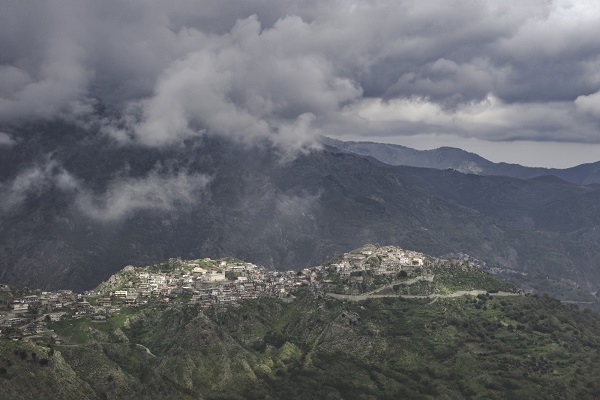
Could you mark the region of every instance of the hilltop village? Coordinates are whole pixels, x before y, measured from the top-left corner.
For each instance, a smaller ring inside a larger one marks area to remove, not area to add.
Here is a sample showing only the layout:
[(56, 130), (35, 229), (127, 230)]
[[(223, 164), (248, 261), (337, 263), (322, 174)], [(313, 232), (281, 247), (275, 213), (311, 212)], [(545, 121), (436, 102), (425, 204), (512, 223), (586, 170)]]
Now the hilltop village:
[(48, 291), (30, 290), (18, 290), (7, 285), (0, 286), (0, 327), (2, 334), (16, 340), (50, 335), (54, 341), (60, 339), (47, 327), (52, 323), (67, 318), (89, 318), (93, 321), (100, 322), (125, 307), (162, 306), (172, 304), (184, 304), (210, 310), (237, 305), (246, 299), (271, 298), (293, 301), (294, 291), (301, 287), (316, 291), (351, 294), (360, 294), (381, 285), (425, 274), (435, 259), (420, 253), (391, 246), (368, 245), (318, 266), (286, 272), (272, 270), (233, 258), (188, 260), (172, 259), (165, 263), (141, 267), (127, 266), (94, 289), (80, 294), (69, 290)]

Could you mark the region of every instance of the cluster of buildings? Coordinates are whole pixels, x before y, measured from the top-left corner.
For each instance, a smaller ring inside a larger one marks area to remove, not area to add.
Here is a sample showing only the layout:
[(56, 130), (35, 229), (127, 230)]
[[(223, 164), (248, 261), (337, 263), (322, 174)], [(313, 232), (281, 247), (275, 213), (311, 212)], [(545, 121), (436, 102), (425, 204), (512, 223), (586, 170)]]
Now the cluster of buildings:
[[(135, 307), (145, 305), (166, 305), (171, 303), (197, 305), (206, 310), (235, 305), (246, 299), (267, 298), (279, 298), (288, 301), (293, 300), (292, 291), (301, 286), (307, 286), (312, 290), (329, 290), (332, 284), (338, 284), (365, 273), (376, 276), (416, 271), (428, 263), (426, 256), (418, 252), (403, 250), (393, 246), (367, 245), (360, 249), (343, 255), (336, 262), (323, 266), (317, 266), (297, 271), (281, 272), (233, 259), (213, 260), (209, 258), (190, 261), (173, 259), (163, 264), (136, 268), (128, 266), (95, 289), (78, 294), (66, 289), (53, 292), (31, 291), (26, 295), (14, 297), (5, 304), (0, 304), (0, 330), (9, 331), (11, 338), (48, 334), (47, 323), (58, 321), (65, 315), (75, 318), (88, 317), (97, 322), (105, 320), (110, 313), (118, 312), (123, 307)], [(10, 287), (3, 285), (0, 290), (10, 291)]]
[(310, 283), (305, 276), (292, 271), (284, 272), (269, 270), (253, 264), (239, 261), (216, 260), (206, 259), (192, 261), (170, 260), (169, 265), (153, 266), (138, 268), (128, 266), (94, 291), (89, 291), (84, 294), (94, 305), (96, 310), (101, 309), (107, 312), (115, 311), (122, 306), (135, 306), (147, 304), (167, 304), (175, 302), (201, 306), (205, 310), (237, 304), (245, 299), (255, 299), (261, 297), (288, 299), (293, 288)]
[(0, 304), (0, 335), (4, 334), (13, 339), (19, 339), (23, 337), (43, 335), (51, 333), (47, 328), (49, 322), (61, 320), (62, 316), (69, 313), (87, 303), (81, 295), (69, 290), (47, 291), (31, 290), (20, 296), (13, 296), (11, 288), (7, 285), (0, 285), (0, 294), (11, 299)]
[(329, 292), (349, 294), (360, 294), (373, 289), (379, 285), (395, 281), (400, 277), (409, 277), (421, 275), (424, 269), (431, 265), (432, 259), (419, 252), (404, 250), (394, 246), (365, 245), (364, 247), (343, 255), (336, 261), (324, 267), (316, 267), (320, 276), (318, 280), (321, 289)]
[(404, 250), (394, 246), (367, 245), (362, 248), (350, 253), (346, 253), (341, 257), (340, 261), (329, 266), (330, 271), (340, 274), (340, 276), (350, 276), (353, 272), (368, 271), (374, 275), (383, 275), (396, 274), (401, 271), (412, 272), (428, 263), (427, 257), (422, 253), (408, 250)]

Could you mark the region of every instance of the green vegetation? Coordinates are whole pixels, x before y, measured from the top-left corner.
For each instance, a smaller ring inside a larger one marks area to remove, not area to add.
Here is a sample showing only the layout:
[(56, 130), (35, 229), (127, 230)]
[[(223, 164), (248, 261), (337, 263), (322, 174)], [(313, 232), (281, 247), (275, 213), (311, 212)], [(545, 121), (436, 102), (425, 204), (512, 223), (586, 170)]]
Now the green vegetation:
[(229, 264), (245, 264), (245, 262), (244, 261), (234, 257), (225, 257), (220, 260), (225, 261)]
[[(319, 318), (326, 328), (313, 346), (306, 346), (306, 332), (294, 325), (308, 326), (301, 314), (284, 329), (305, 351), (303, 365), (281, 381), (299, 399), (330, 395), (339, 398), (435, 398), (445, 395), (449, 398), (596, 398), (600, 392), (594, 377), (599, 367), (595, 361), (600, 344), (600, 322), (595, 315), (564, 306), (554, 299), (524, 296), (507, 298), (497, 298), (486, 296), (440, 300), (434, 303), (390, 298), (350, 304), (328, 303), (329, 311)], [(586, 325), (584, 332), (576, 327), (581, 324)]]
[[(565, 398), (594, 399), (600, 396), (598, 355), (600, 351), (600, 319), (593, 313), (565, 305), (549, 297), (527, 296), (502, 297), (491, 294), (450, 298), (411, 300), (400, 298), (386, 298), (350, 303), (330, 299), (304, 289), (296, 293), (297, 299), (291, 304), (272, 299), (247, 300), (239, 306), (205, 312), (190, 306), (150, 307), (125, 309), (101, 323), (84, 319), (69, 319), (51, 324), (64, 342), (51, 348), (0, 339), (0, 378), (13, 383), (33, 373), (38, 390), (48, 398), (59, 398), (50, 389), (50, 375), (67, 374), (70, 378), (60, 380), (64, 392), (80, 393), (82, 398), (252, 398), (285, 398), (304, 399), (325, 398), (388, 399), (405, 398), (424, 399), (443, 398), (500, 399)], [(456, 281), (479, 282), (487, 277), (456, 272), (441, 280), (448, 286)], [(49, 361), (45, 366), (32, 362), (31, 352)], [(20, 348), (27, 356), (21, 361)]]
[[(198, 304), (187, 304), (191, 294), (181, 294), (168, 305), (151, 304), (135, 307), (124, 307), (103, 319), (73, 315), (48, 325), (58, 336), (32, 343), (0, 337), (0, 383), (6, 383), (7, 398), (90, 399), (245, 399), (441, 399), (534, 399), (600, 399), (600, 363), (600, 318), (589, 310), (582, 310), (546, 296), (514, 295), (515, 287), (463, 261), (439, 260), (416, 269), (377, 275), (366, 271), (354, 271), (344, 276), (326, 270), (323, 280), (331, 280), (322, 292), (303, 285), (287, 299), (260, 298), (225, 307), (202, 309)], [(361, 293), (381, 288), (369, 299), (344, 303), (324, 293), (335, 289)], [(399, 295), (443, 295), (478, 289), (477, 296), (406, 298)], [(106, 284), (118, 287), (131, 278), (129, 269), (125, 269)], [(180, 268), (182, 261), (173, 259), (158, 268)]]
[(433, 269), (435, 286), (434, 290), (439, 293), (450, 293), (463, 290), (484, 289), (490, 291), (515, 291), (515, 286), (497, 278), (485, 271), (479, 269), (465, 270), (457, 268), (447, 268), (442, 267)]
[(81, 318), (75, 319), (71, 317), (67, 316), (61, 321), (51, 323), (49, 327), (55, 331), (68, 345), (78, 345), (102, 342), (123, 342), (123, 336), (119, 334), (117, 330), (123, 327), (131, 317), (138, 314), (144, 310), (143, 308), (123, 308), (120, 312), (108, 317), (106, 320), (98, 321), (94, 321), (87, 318)]
[[(358, 282), (353, 281), (352, 277), (342, 277), (336, 273), (325, 275), (323, 279), (331, 282), (326, 291), (341, 294), (358, 294), (375, 291), (379, 294), (413, 295), (450, 294), (459, 291), (484, 290), (492, 292), (516, 292), (515, 286), (481, 269), (462, 262), (441, 260), (438, 265), (419, 268), (409, 272), (402, 270), (396, 273), (376, 275), (369, 271), (360, 271), (353, 273), (361, 276), (362, 280)], [(366, 261), (379, 258), (372, 257)]]

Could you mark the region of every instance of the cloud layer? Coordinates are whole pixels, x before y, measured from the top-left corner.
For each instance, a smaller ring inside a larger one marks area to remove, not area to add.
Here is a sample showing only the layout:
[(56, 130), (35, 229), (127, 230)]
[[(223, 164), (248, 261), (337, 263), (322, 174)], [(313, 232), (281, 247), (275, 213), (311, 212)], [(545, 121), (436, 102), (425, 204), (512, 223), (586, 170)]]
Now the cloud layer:
[(0, 124), (11, 125), (33, 118), (91, 118), (98, 101), (118, 113), (103, 117), (104, 130), (122, 142), (154, 146), (171, 145), (201, 134), (222, 135), (243, 142), (270, 141), (284, 149), (310, 148), (317, 134), (368, 136), (447, 134), (491, 140), (522, 140), (600, 143), (600, 135), (600, 4), (590, 1), (418, 1), (362, 0), (319, 2), (312, 0), (243, 0), (223, 1), (161, 0), (150, 3), (137, 0), (78, 1), (60, 0), (19, 2), (0, 0), (3, 12), (0, 16)]
[(200, 203), (205, 193), (206, 185), (210, 182), (210, 178), (203, 174), (182, 171), (174, 172), (158, 166), (141, 177), (117, 176), (112, 179), (101, 192), (94, 191), (81, 180), (66, 170), (56, 161), (48, 156), (46, 159), (22, 171), (14, 178), (6, 182), (0, 182), (0, 196), (3, 200), (0, 204), (0, 217), (4, 214), (9, 215), (19, 208), (30, 198), (39, 198), (50, 190), (56, 190), (72, 196), (71, 203), (73, 207), (87, 217), (104, 222), (117, 221), (138, 211), (152, 211), (167, 212), (183, 207)]
[(142, 178), (127, 178), (117, 179), (111, 182), (105, 192), (100, 195), (93, 194), (88, 190), (81, 188), (77, 195), (75, 204), (84, 214), (94, 219), (102, 221), (116, 221), (137, 211), (170, 211), (183, 206), (193, 205), (199, 202), (202, 197), (204, 188), (209, 181), (207, 176), (200, 174), (190, 174), (182, 172), (175, 174), (163, 174), (155, 170)]
[(72, 191), (77, 189), (79, 185), (76, 179), (55, 161), (48, 158), (47, 159), (28, 168), (22, 171), (12, 180), (5, 182), (0, 182), (0, 197), (2, 200), (0, 203), (0, 216), (4, 213), (12, 211), (22, 205), (29, 196), (37, 196), (52, 188), (56, 188), (62, 191)]

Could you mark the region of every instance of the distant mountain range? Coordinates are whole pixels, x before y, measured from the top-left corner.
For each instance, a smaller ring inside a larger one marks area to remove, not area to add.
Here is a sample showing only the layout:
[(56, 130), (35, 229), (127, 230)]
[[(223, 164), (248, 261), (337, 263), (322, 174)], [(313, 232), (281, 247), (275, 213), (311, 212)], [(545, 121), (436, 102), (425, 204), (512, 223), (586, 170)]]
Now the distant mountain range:
[(343, 151), (365, 156), (370, 156), (386, 164), (441, 169), (454, 169), (463, 173), (482, 175), (494, 175), (507, 176), (526, 179), (549, 175), (558, 177), (569, 182), (582, 185), (600, 183), (600, 161), (593, 163), (582, 164), (574, 167), (565, 169), (526, 167), (517, 164), (501, 163), (494, 163), (476, 154), (465, 151), (461, 149), (449, 147), (442, 147), (431, 150), (418, 150), (399, 145), (369, 142), (341, 141), (322, 136), (321, 141), (325, 144)]
[(207, 137), (191, 142), (186, 146), (158, 149), (116, 145), (107, 138), (92, 131), (66, 124), (50, 124), (21, 131), (21, 140), (10, 149), (0, 148), (0, 189), (4, 200), (0, 221), (0, 281), (33, 287), (90, 289), (127, 264), (145, 265), (179, 256), (184, 258), (233, 256), (280, 269), (293, 269), (313, 265), (364, 243), (394, 244), (436, 255), (466, 253), (511, 276), (521, 284), (571, 299), (581, 300), (572, 288), (594, 293), (600, 286), (600, 272), (597, 267), (600, 256), (600, 187), (575, 184), (556, 178), (541, 177), (525, 180), (511, 177), (464, 174), (456, 171), (390, 165), (331, 147), (283, 161), (277, 150), (266, 145), (249, 147)]

